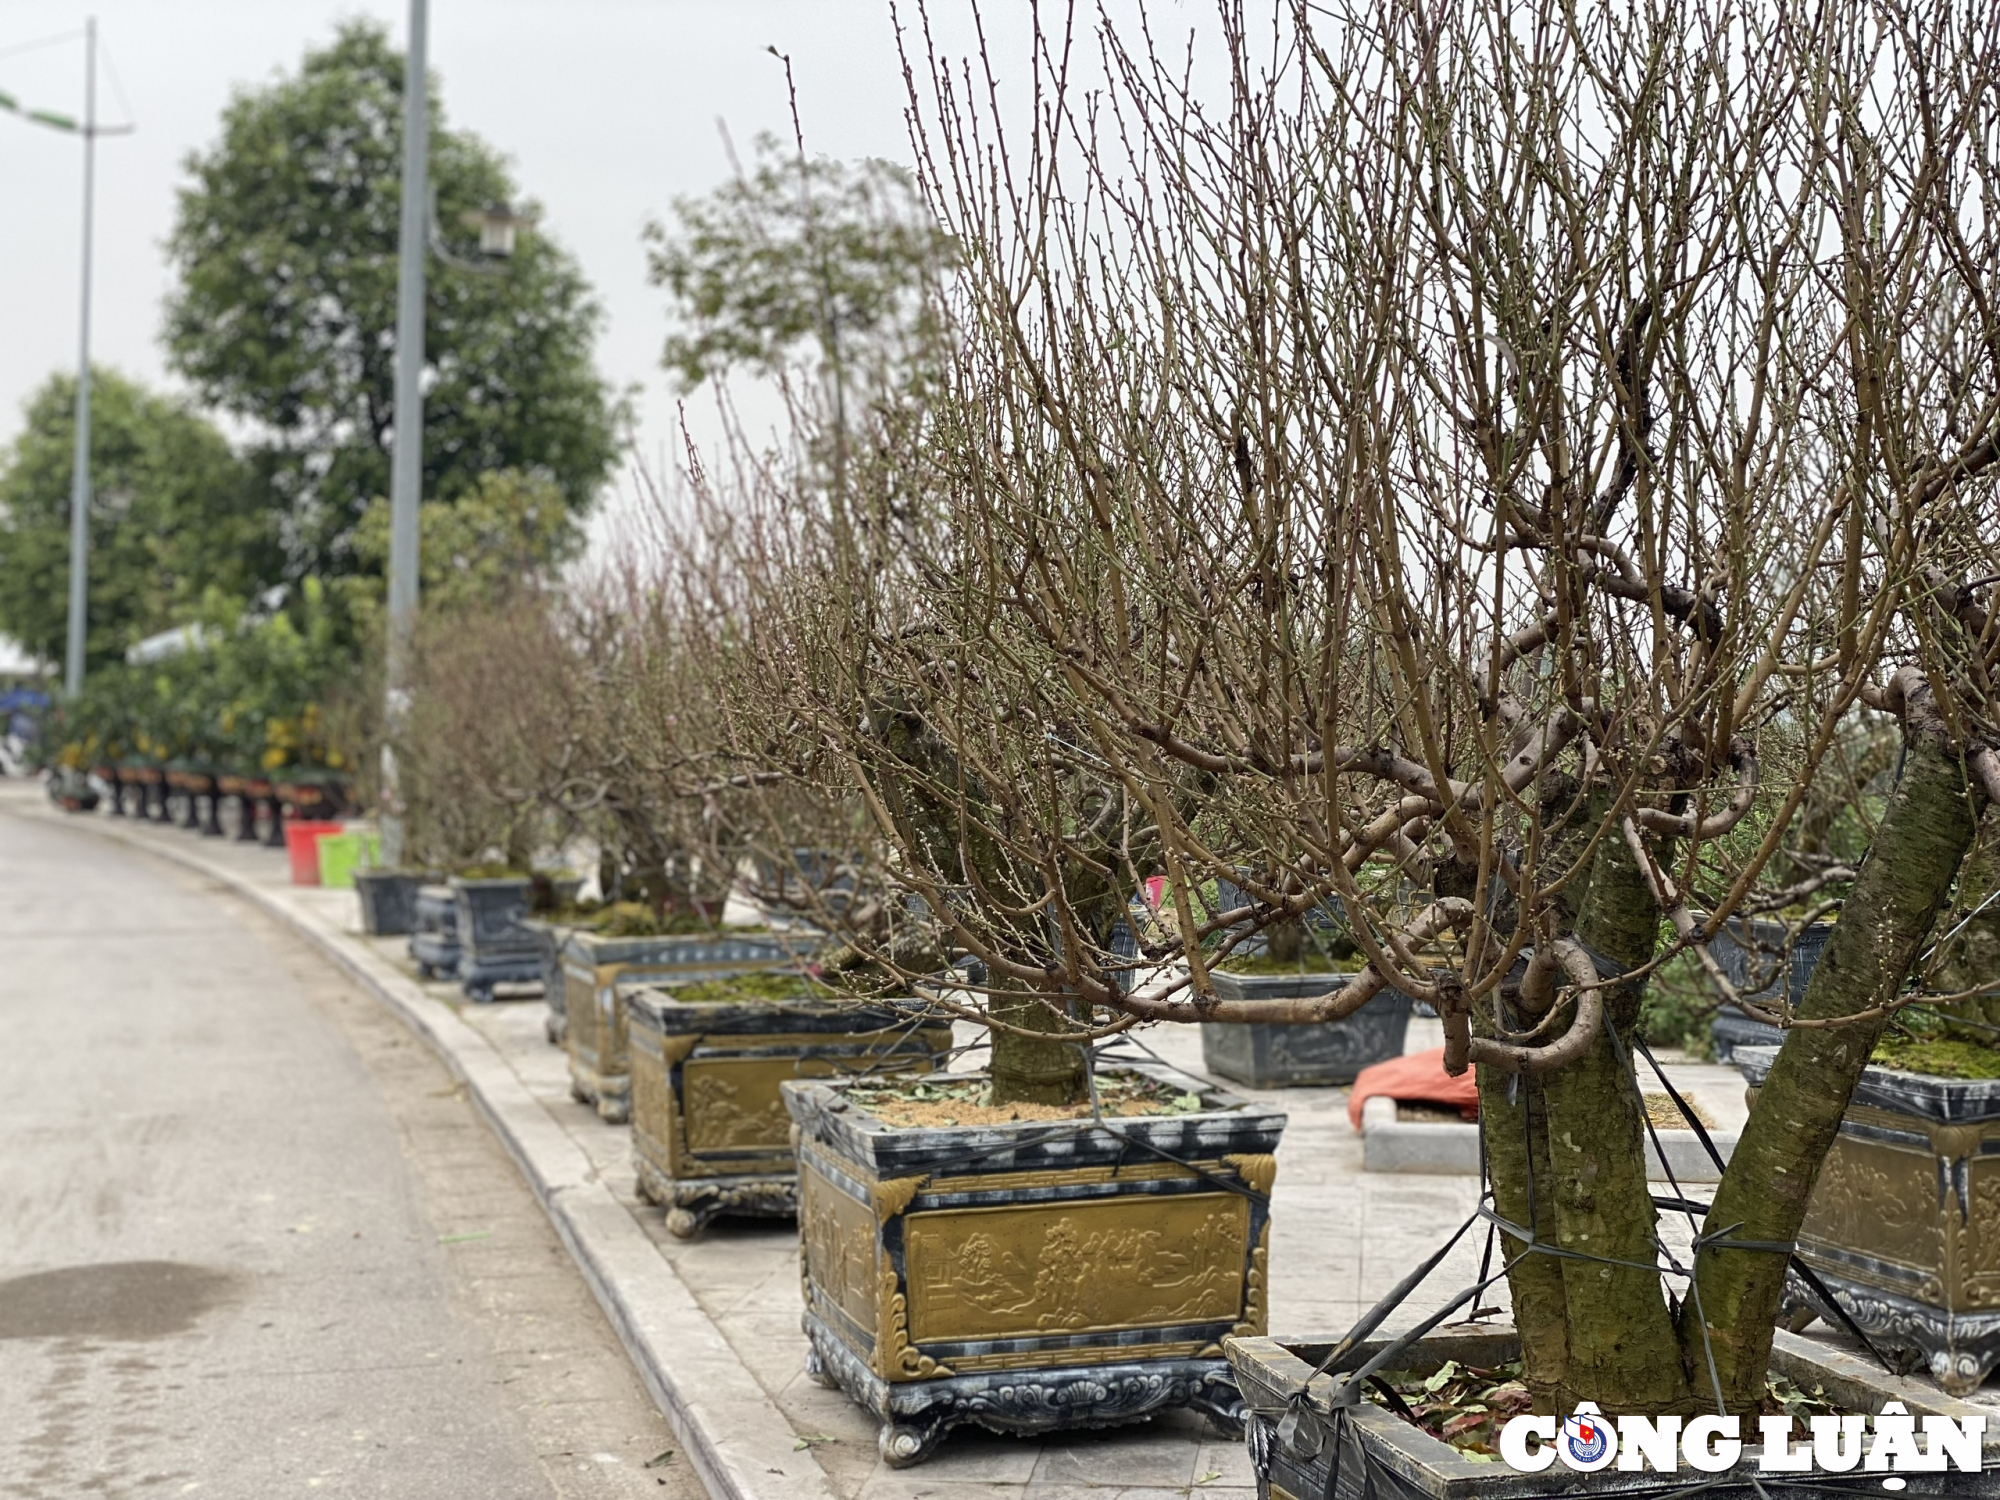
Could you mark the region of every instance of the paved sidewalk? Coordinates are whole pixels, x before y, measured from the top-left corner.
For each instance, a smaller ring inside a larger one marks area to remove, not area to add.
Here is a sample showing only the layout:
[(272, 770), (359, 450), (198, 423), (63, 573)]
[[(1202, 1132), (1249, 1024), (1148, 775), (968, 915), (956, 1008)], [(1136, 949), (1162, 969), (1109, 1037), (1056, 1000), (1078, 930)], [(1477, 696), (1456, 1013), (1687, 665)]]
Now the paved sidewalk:
[[(422, 993), (484, 1040), (504, 1064), (506, 1088), (524, 1090), (639, 1230), (675, 1283), (655, 1290), (688, 1299), (727, 1348), (727, 1369), (747, 1371), (762, 1398), (729, 1420), (766, 1455), (789, 1447), (818, 1468), (808, 1477), (792, 1459), (775, 1481), (738, 1457), (707, 1476), (712, 1491), (803, 1500), (823, 1474), (824, 1492), (841, 1500), (1122, 1500), (1199, 1491), (1246, 1500), (1254, 1483), (1243, 1448), (1187, 1413), (1120, 1430), (1029, 1441), (958, 1430), (925, 1465), (895, 1472), (878, 1461), (873, 1418), (804, 1378), (795, 1235), (789, 1226), (720, 1225), (692, 1244), (668, 1237), (660, 1213), (634, 1196), (628, 1133), (570, 1099), (564, 1055), (545, 1041), (539, 1001), (469, 1006), (450, 985), (429, 984)], [(1345, 1089), (1303, 1089), (1254, 1094), (1289, 1111), (1273, 1205), (1271, 1328), (1279, 1336), (1340, 1333), (1463, 1222), (1478, 1198), (1473, 1177), (1364, 1174), (1360, 1138), (1347, 1125)], [(289, 887), (281, 855), (152, 825), (114, 824), (99, 816), (99, 828), (208, 863), (314, 933), (347, 964), (387, 975), (393, 967), (411, 994), (419, 988), (401, 941), (363, 938), (353, 894)], [(1475, 1280), (1484, 1236), (1471, 1233), (1388, 1326), (1407, 1326)], [(1740, 1086), (1729, 1071), (1681, 1063), (1672, 1072), (1714, 1111), (1741, 1119)], [(1176, 1065), (1201, 1073), (1199, 1038), (1189, 1027), (1147, 1028), (1143, 1040)], [(655, 1349), (669, 1383), (700, 1384), (722, 1349), (681, 1353), (665, 1343)], [(1410, 1049), (1435, 1046), (1434, 1023), (1412, 1022)], [(621, 1263), (633, 1274), (657, 1277), (629, 1255)], [(775, 1413), (784, 1430), (751, 1432)], [(620, 1296), (615, 1273), (599, 1298)], [(1505, 1308), (1504, 1284), (1485, 1300)]]

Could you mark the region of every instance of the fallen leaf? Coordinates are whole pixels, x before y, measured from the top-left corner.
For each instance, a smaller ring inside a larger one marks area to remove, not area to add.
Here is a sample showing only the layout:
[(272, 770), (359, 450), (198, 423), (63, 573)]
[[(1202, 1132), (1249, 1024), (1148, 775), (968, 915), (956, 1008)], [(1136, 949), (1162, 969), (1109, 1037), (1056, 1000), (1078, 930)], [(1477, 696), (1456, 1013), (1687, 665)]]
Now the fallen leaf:
[(1207, 1485), (1222, 1477), (1222, 1471), (1211, 1470), (1203, 1474), (1193, 1482), (1198, 1486)]
[(656, 1455), (642, 1466), (647, 1469), (662, 1467), (671, 1461), (675, 1455), (675, 1450), (667, 1449)]
[(1441, 1390), (1461, 1373), (1456, 1361), (1447, 1360), (1436, 1372), (1422, 1382), (1422, 1387), (1426, 1392), (1435, 1393)]
[(438, 1237), (437, 1244), (446, 1245), (461, 1243), (490, 1237), (492, 1231), (477, 1231), (465, 1233)]
[(820, 1434), (801, 1434), (795, 1444), (794, 1451), (804, 1450), (826, 1444), (836, 1443), (838, 1439), (830, 1435)]

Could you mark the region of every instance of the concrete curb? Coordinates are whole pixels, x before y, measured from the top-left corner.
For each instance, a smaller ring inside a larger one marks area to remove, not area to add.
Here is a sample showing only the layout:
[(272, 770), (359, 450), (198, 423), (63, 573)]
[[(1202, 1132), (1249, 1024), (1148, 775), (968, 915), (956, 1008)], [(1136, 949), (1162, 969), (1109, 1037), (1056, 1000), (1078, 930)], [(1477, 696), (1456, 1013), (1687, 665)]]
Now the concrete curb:
[[(1474, 1123), (1400, 1121), (1395, 1101), (1377, 1094), (1364, 1101), (1362, 1130), (1364, 1171), (1427, 1174), (1476, 1174), (1480, 1168), (1478, 1124)], [(1681, 1184), (1718, 1182), (1720, 1173), (1690, 1129), (1661, 1130), (1660, 1139), (1673, 1180)], [(1651, 1138), (1646, 1143), (1649, 1180), (1666, 1180), (1668, 1175)], [(1726, 1164), (1739, 1137), (1733, 1133), (1710, 1131), (1711, 1139)]]
[(799, 1449), (794, 1430), (627, 1208), (597, 1176), (586, 1155), (530, 1091), (488, 1039), (374, 952), (286, 900), (283, 892), (262, 888), (191, 849), (180, 849), (110, 824), (10, 807), (163, 858), (218, 881), (311, 943), (414, 1030), (462, 1083), (525, 1177), (714, 1500), (834, 1500), (834, 1491), (811, 1449)]

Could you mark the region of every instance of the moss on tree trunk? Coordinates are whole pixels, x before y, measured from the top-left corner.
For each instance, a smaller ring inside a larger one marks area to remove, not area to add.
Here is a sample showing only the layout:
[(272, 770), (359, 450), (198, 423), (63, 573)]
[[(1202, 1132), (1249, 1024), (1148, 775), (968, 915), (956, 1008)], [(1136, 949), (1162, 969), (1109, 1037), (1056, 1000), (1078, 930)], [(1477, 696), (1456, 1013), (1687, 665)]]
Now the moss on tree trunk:
[[(1971, 989), (1994, 983), (2000, 975), (2000, 885), (2000, 806), (1989, 805), (1958, 877), (1953, 908), (1945, 922), (1954, 932), (1946, 947), (1933, 987), (1949, 992)], [(1952, 1038), (1991, 1047), (2000, 1046), (2000, 996), (1982, 996), (1947, 1008), (1944, 1031)]]
[[(1797, 1010), (1801, 1018), (1824, 1019), (1854, 1014), (1894, 998), (1942, 908), (1976, 829), (1974, 799), (1960, 761), (1939, 727), (1910, 716), (1903, 770), (1844, 909)], [(1814, 1183), (1885, 1020), (1868, 1019), (1840, 1027), (1790, 1029), (1717, 1190), (1706, 1222), (1711, 1234), (1734, 1226), (1734, 1239), (1790, 1244), (1800, 1229)], [(1761, 1397), (1788, 1259), (1784, 1254), (1709, 1245), (1696, 1261), (1700, 1319), (1692, 1296), (1683, 1310), (1682, 1344), (1698, 1389), (1708, 1394), (1702, 1322), (1729, 1409), (1747, 1412)]]
[[(1687, 1410), (1690, 1403), (1671, 1314), (1656, 1266), (1656, 1216), (1647, 1175), (1644, 1105), (1631, 1066), (1630, 1037), (1637, 1020), (1645, 981), (1611, 984), (1604, 994), (1606, 1023), (1583, 1058), (1551, 1075), (1544, 1086), (1558, 1243), (1577, 1257), (1560, 1260), (1567, 1310), (1567, 1381), (1577, 1398), (1595, 1400), (1608, 1411), (1640, 1413)], [(1575, 936), (1609, 968), (1619, 971), (1641, 967), (1653, 958), (1660, 926), (1659, 910), (1624, 840), (1608, 836), (1598, 847)]]
[[(1546, 1112), (1539, 1082), (1523, 1077), (1510, 1091), (1510, 1075), (1488, 1068), (1477, 1070), (1482, 1127), (1495, 1210), (1508, 1221), (1544, 1234), (1555, 1222), (1554, 1179), (1547, 1148)], [(1500, 1245), (1509, 1265), (1508, 1281), (1516, 1326), (1522, 1342), (1524, 1375), (1538, 1412), (1567, 1411), (1572, 1402), (1568, 1372), (1568, 1321), (1561, 1265), (1554, 1256), (1526, 1253), (1527, 1242), (1503, 1232)]]
[[(990, 1063), (992, 1103), (1032, 1103), (1066, 1105), (1076, 1103), (1087, 1095), (1083, 1048), (1056, 1035), (1025, 1036), (995, 1027), (990, 1033), (992, 1044)], [(1045, 1033), (1061, 1033), (1065, 1020), (1043, 1002), (1017, 990), (1013, 995), (997, 985), (987, 1004), (990, 1016), (1007, 1025)]]
[[(1490, 1175), (1498, 1211), (1515, 1223), (1529, 1226), (1529, 1168), (1532, 1161), (1534, 1226), (1539, 1242), (1569, 1254), (1519, 1254), (1526, 1247), (1508, 1235), (1510, 1293), (1523, 1345), (1524, 1377), (1541, 1411), (1564, 1410), (1587, 1398), (1614, 1412), (1686, 1411), (1690, 1403), (1672, 1320), (1654, 1264), (1655, 1215), (1645, 1170), (1643, 1104), (1629, 1064), (1629, 1041), (1644, 982), (1614, 985), (1606, 991), (1606, 1014), (1619, 1039), (1601, 1031), (1584, 1057), (1543, 1079), (1521, 1078), (1510, 1103), (1508, 1075), (1482, 1068), (1480, 1086)], [(1586, 879), (1574, 885), (1564, 915), (1573, 915), (1574, 935), (1614, 970), (1634, 969), (1652, 958), (1659, 927), (1659, 913), (1624, 841), (1610, 837), (1599, 844)], [(1568, 820), (1571, 832), (1593, 826), (1610, 805), (1600, 792), (1591, 797), (1587, 815)]]

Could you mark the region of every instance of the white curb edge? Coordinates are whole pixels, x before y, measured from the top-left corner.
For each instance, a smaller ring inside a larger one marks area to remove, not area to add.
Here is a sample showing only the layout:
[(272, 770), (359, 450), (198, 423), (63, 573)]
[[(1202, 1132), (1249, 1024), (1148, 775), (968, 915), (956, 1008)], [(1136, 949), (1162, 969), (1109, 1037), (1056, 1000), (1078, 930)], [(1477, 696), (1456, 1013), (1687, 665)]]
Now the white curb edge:
[(810, 1448), (800, 1450), (792, 1427), (639, 1224), (597, 1176), (585, 1154), (538, 1101), (487, 1038), (379, 956), (282, 898), (191, 851), (130, 834), (118, 826), (12, 807), (55, 826), (72, 827), (182, 865), (227, 886), (310, 942), (407, 1024), (466, 1087), (551, 1220), (713, 1500), (835, 1500), (833, 1489)]
[[(1364, 1171), (1389, 1173), (1473, 1175), (1479, 1171), (1478, 1124), (1443, 1121), (1400, 1121), (1395, 1100), (1375, 1094), (1364, 1101), (1362, 1126)], [(1674, 1181), (1684, 1184), (1718, 1182), (1720, 1173), (1690, 1129), (1661, 1129), (1660, 1137)], [(1649, 1181), (1663, 1181), (1669, 1178), (1651, 1137), (1646, 1142)], [(1711, 1130), (1710, 1137), (1726, 1164), (1738, 1140), (1737, 1133)]]

